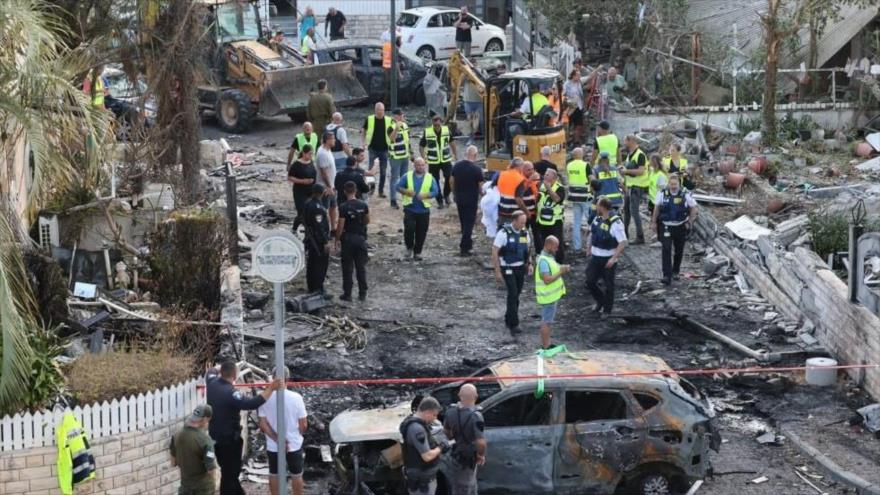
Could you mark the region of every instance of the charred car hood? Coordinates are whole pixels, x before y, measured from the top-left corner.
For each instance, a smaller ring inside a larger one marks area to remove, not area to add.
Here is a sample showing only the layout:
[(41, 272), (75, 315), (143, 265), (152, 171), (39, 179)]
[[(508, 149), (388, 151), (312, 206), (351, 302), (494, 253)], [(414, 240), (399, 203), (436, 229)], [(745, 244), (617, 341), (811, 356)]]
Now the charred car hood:
[(391, 440), (400, 441), (399, 427), (402, 421), (411, 414), (411, 405), (407, 401), (392, 407), (384, 409), (358, 410), (351, 410), (340, 413), (330, 422), (330, 436), (334, 443), (350, 443), (381, 440)]

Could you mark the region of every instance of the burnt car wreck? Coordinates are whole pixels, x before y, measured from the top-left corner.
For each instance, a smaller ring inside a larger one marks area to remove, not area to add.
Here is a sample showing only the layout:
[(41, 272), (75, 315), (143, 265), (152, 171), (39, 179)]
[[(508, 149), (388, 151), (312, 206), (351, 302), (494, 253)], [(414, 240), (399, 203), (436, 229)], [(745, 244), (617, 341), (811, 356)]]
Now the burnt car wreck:
[[(561, 354), (543, 360), (543, 374), (552, 376), (601, 374), (593, 377), (548, 379), (514, 379), (541, 374), (535, 354), (498, 361), (475, 373), (473, 377), (494, 377), (491, 381), (473, 382), (480, 392), (479, 402), (485, 421), (485, 434), (489, 447), (486, 464), (478, 470), (479, 493), (583, 493), (600, 494), (629, 493), (659, 495), (677, 493), (711, 472), (709, 450), (717, 451), (722, 441), (712, 422), (715, 415), (711, 404), (695, 387), (674, 373), (662, 359), (642, 354), (594, 351)], [(343, 412), (331, 422), (330, 433), (337, 449), (337, 466), (349, 489), (343, 493), (403, 493), (399, 424), (413, 411), (412, 403), (402, 403), (392, 408)], [(454, 403), (460, 383), (445, 384), (427, 392), (445, 406)], [(438, 476), (438, 494), (448, 494), (448, 475), (452, 460), (444, 454)], [(644, 375), (606, 376), (611, 373), (658, 372)], [(434, 435), (443, 437), (441, 423), (434, 424)]]

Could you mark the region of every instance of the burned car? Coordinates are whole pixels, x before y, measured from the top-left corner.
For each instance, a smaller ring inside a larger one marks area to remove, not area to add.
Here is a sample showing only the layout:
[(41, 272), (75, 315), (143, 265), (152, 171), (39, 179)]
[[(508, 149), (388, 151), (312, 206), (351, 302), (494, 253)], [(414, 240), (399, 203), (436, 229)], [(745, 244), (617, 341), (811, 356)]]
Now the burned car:
[[(692, 385), (674, 373), (662, 359), (648, 355), (620, 352), (593, 351), (572, 353), (564, 352), (542, 361), (544, 380), (529, 378), (541, 374), (535, 354), (498, 361), (472, 375), (487, 381), (470, 381), (478, 388), (489, 448), (485, 465), (478, 469), (479, 493), (533, 493), (610, 494), (622, 492), (657, 495), (679, 493), (692, 481), (704, 477), (711, 470), (709, 450), (719, 450), (720, 436), (713, 425), (714, 411), (707, 399)], [(399, 423), (410, 414), (420, 398), (386, 409), (343, 412), (332, 420), (329, 431), (337, 449), (337, 466), (353, 493), (403, 493)], [(442, 385), (427, 392), (445, 406), (454, 403), (461, 382)], [(448, 494), (451, 459), (444, 453), (438, 475), (438, 494)], [(434, 424), (435, 436), (442, 437), (442, 426)]]

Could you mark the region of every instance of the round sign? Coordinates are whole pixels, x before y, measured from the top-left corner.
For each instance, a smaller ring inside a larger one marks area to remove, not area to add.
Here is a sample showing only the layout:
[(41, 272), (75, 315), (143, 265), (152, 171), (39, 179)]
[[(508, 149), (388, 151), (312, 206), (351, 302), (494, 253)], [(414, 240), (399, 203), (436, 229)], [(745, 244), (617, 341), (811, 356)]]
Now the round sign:
[(290, 233), (282, 231), (265, 233), (257, 241), (252, 252), (252, 269), (259, 276), (269, 282), (276, 283), (282, 283), (290, 281), (303, 269), (305, 262), (304, 249), (300, 240)]

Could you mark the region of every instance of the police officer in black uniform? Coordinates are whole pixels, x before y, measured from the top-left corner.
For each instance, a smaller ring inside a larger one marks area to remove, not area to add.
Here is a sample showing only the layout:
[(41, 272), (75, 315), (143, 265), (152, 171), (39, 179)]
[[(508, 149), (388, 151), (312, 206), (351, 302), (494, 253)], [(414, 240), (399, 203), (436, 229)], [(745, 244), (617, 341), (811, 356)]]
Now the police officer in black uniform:
[(306, 248), (307, 288), (309, 293), (324, 293), (324, 284), (329, 264), (331, 240), (330, 225), (326, 208), (323, 201), (324, 187), (318, 183), (312, 186), (312, 196), (305, 205), (303, 210), (305, 231), (304, 243)]
[(219, 371), (212, 369), (206, 375), (206, 387), (207, 403), (211, 406), (213, 414), (209, 424), (209, 433), (215, 444), (215, 453), (221, 472), (220, 495), (246, 495), (239, 481), (243, 445), (240, 411), (245, 410), (255, 410), (267, 400), (275, 390), (283, 387), (283, 381), (277, 379), (258, 395), (246, 397), (234, 387), (238, 372), (236, 362), (226, 361), (221, 364)]
[(527, 214), (520, 210), (513, 213), (512, 221), (499, 230), (493, 242), (492, 253), (492, 259), (496, 280), (500, 283), (504, 283), (507, 291), (505, 319), (505, 324), (512, 335), (516, 337), (520, 332), (519, 325), (519, 298), (527, 275), (531, 276), (533, 272), (533, 266), (530, 254), (531, 240), (527, 225)]
[(339, 209), (340, 216), (336, 231), (337, 245), (340, 249), (343, 280), (343, 294), (340, 299), (346, 301), (351, 301), (353, 282), (352, 270), (355, 271), (358, 284), (358, 297), (360, 301), (365, 301), (367, 293), (366, 264), (368, 260), (367, 237), (367, 226), (370, 221), (369, 208), (366, 203), (356, 198), (359, 189), (354, 182), (350, 181), (345, 183), (343, 187), (347, 198), (341, 205)]
[(663, 277), (661, 281), (665, 285), (670, 285), (673, 278), (678, 279), (687, 236), (693, 226), (697, 213), (697, 204), (688, 190), (682, 187), (680, 176), (676, 174), (671, 174), (665, 189), (657, 194), (656, 198), (652, 198), (655, 204), (652, 219), (652, 228), (661, 242), (662, 247), (661, 252)]
[(420, 403), (416, 412), (404, 420), (400, 426), (400, 432), (403, 439), (403, 452), (404, 474), (409, 495), (434, 495), (437, 487), (436, 474), (439, 468), (441, 454), (447, 452), (451, 447), (450, 443), (444, 439), (438, 440), (431, 435), (431, 425), (436, 421), (441, 410), (439, 402), (432, 397), (425, 397)]
[(459, 395), (459, 402), (448, 407), (446, 411), (443, 424), (445, 433), (448, 438), (455, 441), (450, 454), (453, 461), (452, 468), (450, 475), (451, 495), (477, 495), (477, 467), (484, 464), (487, 444), (483, 434), (484, 428), (484, 420), (476, 402), (478, 395), (477, 389), (473, 384), (467, 383), (460, 388)]

